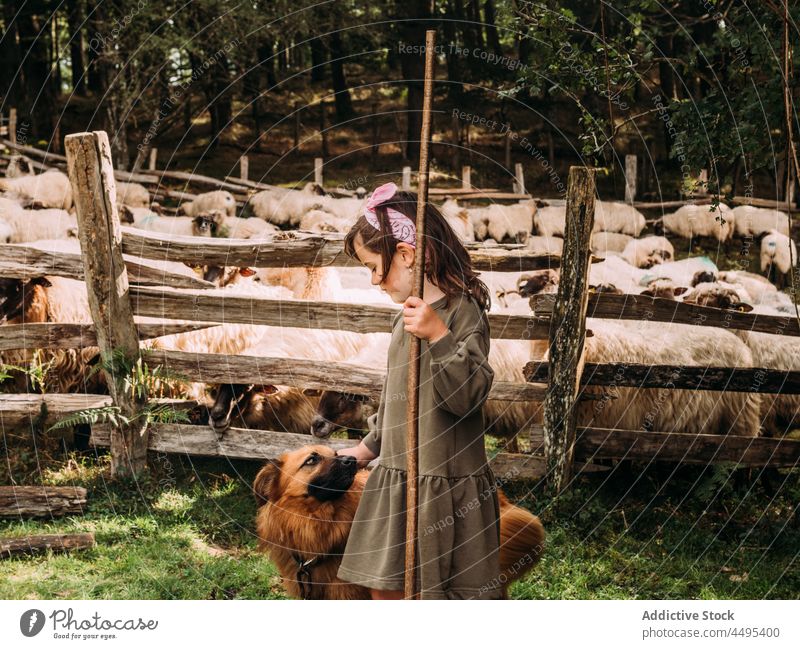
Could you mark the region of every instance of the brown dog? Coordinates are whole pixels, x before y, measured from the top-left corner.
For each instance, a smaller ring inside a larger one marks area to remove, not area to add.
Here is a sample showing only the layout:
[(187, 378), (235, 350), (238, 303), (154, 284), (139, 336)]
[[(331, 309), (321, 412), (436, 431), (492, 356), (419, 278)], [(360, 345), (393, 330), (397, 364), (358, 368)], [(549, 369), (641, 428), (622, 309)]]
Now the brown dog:
[[(293, 597), (307, 599), (370, 599), (369, 589), (338, 579), (337, 574), (352, 522), (369, 473), (367, 469), (359, 470), (353, 456), (336, 456), (333, 449), (323, 445), (311, 445), (285, 453), (278, 459), (267, 463), (258, 473), (254, 482), (254, 492), (259, 506), (256, 522), (260, 550), (266, 551), (279, 570), (288, 593)], [(501, 536), (500, 558), (501, 574), (497, 577), (506, 598), (509, 584), (523, 576), (537, 563), (543, 549), (544, 530), (539, 518), (511, 504), (498, 487)]]

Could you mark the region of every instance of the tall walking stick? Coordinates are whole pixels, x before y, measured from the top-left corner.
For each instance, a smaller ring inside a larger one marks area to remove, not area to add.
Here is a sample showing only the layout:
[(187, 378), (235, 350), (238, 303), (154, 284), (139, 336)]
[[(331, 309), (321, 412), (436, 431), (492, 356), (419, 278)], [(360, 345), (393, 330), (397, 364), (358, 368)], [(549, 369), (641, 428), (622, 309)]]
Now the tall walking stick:
[[(418, 475), (418, 417), (419, 413), (418, 396), (421, 341), (417, 336), (412, 336), (410, 341), (409, 358), (406, 447), (407, 451), (406, 516), (406, 541), (404, 595), (405, 599), (417, 599), (419, 595), (415, 587), (415, 577), (418, 501), (417, 483)], [(422, 297), (425, 272), (425, 251), (426, 247), (425, 224), (425, 208), (428, 196), (430, 127), (434, 68), (435, 30), (426, 30), (424, 90), (419, 158), (418, 195), (416, 223), (416, 250), (413, 280), (412, 296)]]

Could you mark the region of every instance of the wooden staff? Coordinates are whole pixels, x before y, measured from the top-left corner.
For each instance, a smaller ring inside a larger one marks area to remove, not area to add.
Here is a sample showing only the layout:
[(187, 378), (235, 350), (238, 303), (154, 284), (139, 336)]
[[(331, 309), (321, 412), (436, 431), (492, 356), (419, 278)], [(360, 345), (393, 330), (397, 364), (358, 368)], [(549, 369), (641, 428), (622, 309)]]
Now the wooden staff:
[[(418, 395), (421, 340), (416, 336), (411, 336), (409, 353), (409, 370), (407, 390), (407, 430), (406, 537), (404, 599), (419, 599), (415, 586), (415, 577), (418, 501), (417, 483), (418, 475)], [(416, 250), (413, 279), (412, 296), (422, 297), (425, 272), (425, 208), (428, 197), (429, 163), (429, 149), (434, 71), (435, 30), (427, 30), (426, 34), (424, 91), (419, 158), (418, 195), (416, 222)]]

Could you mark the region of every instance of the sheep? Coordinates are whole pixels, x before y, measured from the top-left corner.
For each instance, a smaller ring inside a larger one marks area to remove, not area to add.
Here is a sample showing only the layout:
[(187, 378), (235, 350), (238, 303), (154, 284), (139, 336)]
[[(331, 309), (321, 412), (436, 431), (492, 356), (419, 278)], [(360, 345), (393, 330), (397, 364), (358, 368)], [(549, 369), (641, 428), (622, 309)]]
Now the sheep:
[(326, 195), (321, 197), (321, 209), (331, 213), (340, 219), (343, 223), (354, 224), (358, 217), (362, 212), (365, 200), (361, 198), (337, 198)]
[(672, 245), (665, 237), (657, 236), (649, 236), (641, 239), (631, 239), (626, 246), (622, 255), (630, 264), (640, 268), (648, 269), (655, 265), (664, 262), (668, 262), (674, 260), (674, 249)]
[(220, 225), (220, 214), (215, 212), (211, 215), (185, 216), (178, 216), (172, 217), (162, 216), (145, 208), (133, 208), (123, 205), (119, 211), (119, 217), (122, 224), (131, 225), (138, 229), (175, 235), (206, 237), (211, 237)]
[(528, 238), (525, 248), (540, 254), (561, 255), (563, 251), (564, 239), (557, 237), (549, 237), (533, 235)]
[(648, 271), (633, 266), (621, 257), (609, 256), (601, 262), (591, 264), (589, 268), (589, 285), (605, 285), (610, 284), (617, 287), (627, 294), (639, 294), (649, 282), (642, 282)]
[(25, 156), (19, 154), (10, 156), (8, 165), (5, 172), (6, 178), (16, 178), (24, 176), (30, 176), (35, 175), (33, 160)]
[(216, 236), (220, 236), (224, 231), (224, 236), (236, 239), (260, 239), (267, 238), (279, 230), (275, 226), (260, 219), (254, 218), (242, 218), (234, 216), (226, 216), (221, 221), (223, 229), (217, 228)]
[(330, 212), (315, 209), (308, 212), (300, 219), (299, 226), (300, 230), (319, 233), (331, 233), (336, 232), (343, 233), (348, 231), (352, 225), (350, 221), (341, 218)]
[(718, 272), (716, 265), (707, 256), (700, 256), (659, 264), (647, 270), (640, 276), (639, 281), (640, 286), (646, 286), (656, 279), (671, 279), (678, 286), (690, 287), (696, 273), (701, 272), (710, 272), (716, 276)]
[(0, 220), (4, 225), (0, 229), (6, 233), (4, 238), (7, 243), (22, 243), (44, 239), (68, 238), (77, 232), (77, 219), (62, 209), (25, 210), (15, 201), (0, 197)]
[(39, 208), (52, 208), (70, 210), (73, 205), (71, 184), (67, 175), (57, 170), (49, 170), (41, 174), (12, 178), (0, 179), (0, 191), (8, 194), (8, 198), (17, 198), (24, 203)]
[(611, 253), (623, 253), (626, 247), (633, 239), (630, 235), (618, 233), (601, 231), (592, 232), (591, 240), (591, 244), (592, 253), (598, 256), (604, 257)]
[[(57, 322), (87, 324), (91, 323), (85, 282), (54, 276), (46, 276), (29, 280), (0, 279), (0, 324), (11, 324)], [(90, 371), (99, 356), (98, 347), (85, 347), (80, 349), (11, 350), (0, 353), (0, 364), (26, 366), (36, 359), (40, 365), (47, 368), (42, 388), (45, 392), (74, 393), (101, 393), (105, 391), (102, 374)], [(25, 377), (19, 377), (16, 384), (19, 389), (27, 388)]]
[(734, 213), (727, 205), (720, 203), (716, 208), (712, 206), (691, 204), (680, 207), (676, 212), (664, 215), (662, 220), (665, 230), (683, 238), (690, 239), (697, 237), (715, 237), (719, 242), (724, 243), (730, 240), (734, 231)]
[(227, 216), (235, 216), (236, 212), (236, 202), (233, 195), (229, 192), (224, 190), (218, 190), (197, 195), (192, 201), (182, 203), (178, 209), (178, 213), (190, 217), (200, 216), (213, 210), (218, 210), (223, 212)]
[[(637, 237), (645, 227), (645, 218), (638, 210), (624, 203), (618, 202), (596, 200), (593, 232), (604, 232), (617, 233)], [(566, 206), (540, 206), (534, 216), (534, 224), (536, 232), (543, 236), (564, 236), (566, 219)]]
[(533, 221), (536, 207), (530, 202), (514, 205), (502, 205), (494, 204), (484, 207), (467, 210), (474, 234), (475, 240), (481, 241), (490, 238), (499, 243), (507, 241), (525, 244), (533, 229)]
[(797, 251), (795, 243), (787, 236), (775, 230), (770, 230), (761, 242), (760, 260), (761, 270), (768, 276), (775, 274), (775, 283), (778, 288), (785, 286), (792, 266), (797, 265)]
[(476, 242), (475, 230), (467, 210), (459, 206), (456, 200), (449, 198), (438, 208), (450, 226), (459, 238), (462, 243)]
[(116, 182), (116, 188), (117, 206), (126, 205), (130, 207), (143, 208), (149, 207), (151, 199), (149, 191), (142, 185), (138, 183), (128, 182)]
[(261, 191), (249, 197), (248, 201), (245, 207), (245, 212), (280, 227), (297, 227), (305, 214), (310, 211), (322, 209), (322, 198), (316, 185), (309, 183), (301, 190), (293, 190), (281, 188), (274, 188)]
[(593, 230), (626, 234), (637, 238), (645, 226), (645, 218), (643, 214), (632, 206), (622, 202), (596, 200), (595, 205), (594, 225)]
[(755, 237), (775, 229), (782, 234), (789, 236), (789, 216), (784, 212), (772, 209), (759, 208), (748, 205), (741, 205), (733, 208), (735, 235), (742, 237), (751, 236)]

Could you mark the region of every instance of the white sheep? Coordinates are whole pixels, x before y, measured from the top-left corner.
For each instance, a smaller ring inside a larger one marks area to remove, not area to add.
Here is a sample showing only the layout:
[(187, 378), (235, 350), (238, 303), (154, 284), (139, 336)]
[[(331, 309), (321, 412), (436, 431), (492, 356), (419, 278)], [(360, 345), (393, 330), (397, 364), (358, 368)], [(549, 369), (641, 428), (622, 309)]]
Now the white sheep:
[(603, 257), (610, 253), (623, 253), (626, 247), (633, 239), (630, 235), (613, 232), (597, 231), (592, 233), (591, 238), (591, 247), (593, 254)]
[(309, 211), (322, 208), (322, 198), (317, 187), (313, 183), (309, 183), (301, 190), (295, 190), (280, 188), (274, 188), (261, 191), (249, 197), (245, 210), (254, 216), (278, 226), (286, 226), (297, 227), (305, 214)]
[(0, 197), (0, 221), (5, 225), (1, 229), (6, 232), (5, 240), (9, 243), (22, 243), (44, 239), (52, 239), (67, 238), (77, 233), (77, 218), (61, 209), (26, 210), (20, 207), (18, 203), (9, 199)]
[[(754, 305), (773, 303), (773, 296), (778, 293), (777, 287), (765, 277), (757, 274), (745, 271), (719, 271), (717, 278), (719, 281), (734, 285), (739, 285), (743, 287), (751, 297)], [(786, 294), (780, 294), (786, 297), (790, 301)]]
[(348, 220), (343, 219), (330, 212), (316, 209), (308, 212), (300, 219), (299, 226), (300, 230), (318, 233), (332, 233), (336, 232), (343, 233), (348, 231), (353, 224)]
[(527, 239), (526, 248), (540, 254), (561, 255), (563, 251), (564, 239), (557, 237), (549, 237), (536, 235), (532, 235)]
[(626, 234), (637, 238), (645, 226), (645, 217), (641, 212), (632, 206), (622, 202), (595, 200), (595, 208), (593, 232), (600, 231)]
[[(223, 218), (222, 223), (226, 237), (236, 239), (260, 239), (267, 238), (277, 232), (278, 228), (272, 224), (257, 218), (243, 218), (232, 216)], [(219, 230), (216, 236), (220, 236)]]
[(787, 236), (772, 229), (761, 241), (760, 258), (760, 264), (762, 272), (775, 275), (775, 284), (781, 289), (786, 283), (788, 275), (793, 265), (797, 265), (797, 251), (795, 243)]
[(71, 210), (73, 203), (71, 184), (67, 175), (57, 170), (49, 170), (41, 174), (22, 176), (15, 178), (0, 179), (0, 191), (8, 194), (7, 198), (17, 198), (25, 204), (29, 204), (35, 207)]
[(649, 236), (639, 239), (631, 239), (626, 246), (622, 255), (629, 263), (640, 268), (650, 268), (655, 265), (674, 260), (674, 249), (672, 245), (665, 237), (659, 236)]
[(175, 235), (211, 237), (220, 223), (221, 215), (215, 212), (211, 215), (185, 216), (162, 216), (146, 208), (132, 208), (124, 205), (119, 208), (119, 216), (121, 223), (138, 229)]
[(732, 237), (734, 230), (734, 212), (726, 205), (721, 203), (712, 211), (711, 205), (684, 205), (675, 212), (663, 216), (663, 225), (666, 231), (687, 239), (699, 237), (712, 237), (723, 243), (727, 241)]
[(719, 273), (718, 268), (710, 258), (705, 256), (700, 256), (659, 264), (647, 270), (640, 276), (639, 283), (641, 287), (645, 287), (656, 279), (671, 279), (676, 286), (688, 287), (692, 286), (696, 273), (712, 273), (715, 277)]
[(548, 237), (558, 236), (563, 238), (565, 231), (566, 206), (553, 206), (547, 205), (538, 207), (533, 217), (534, 223), (534, 230), (538, 235)]
[(125, 182), (117, 181), (116, 186), (117, 206), (125, 205), (132, 207), (145, 208), (150, 206), (151, 197), (149, 192), (142, 184), (131, 182)]
[(192, 201), (182, 203), (179, 208), (179, 212), (190, 217), (195, 217), (214, 210), (218, 210), (229, 216), (235, 216), (236, 212), (236, 202), (234, 197), (230, 192), (223, 190), (218, 190), (197, 195)]
[(741, 205), (733, 208), (735, 232), (737, 236), (744, 237), (751, 236), (756, 237), (771, 230), (776, 230), (782, 234), (789, 236), (789, 216), (784, 212), (772, 209), (759, 208), (748, 205)]
[(331, 213), (338, 217), (343, 223), (354, 224), (362, 212), (366, 200), (359, 198), (337, 198), (327, 195), (320, 197), (321, 209)]
[(475, 231), (467, 209), (460, 207), (455, 199), (449, 198), (438, 208), (442, 215), (459, 238), (462, 243), (475, 242), (476, 240)]

